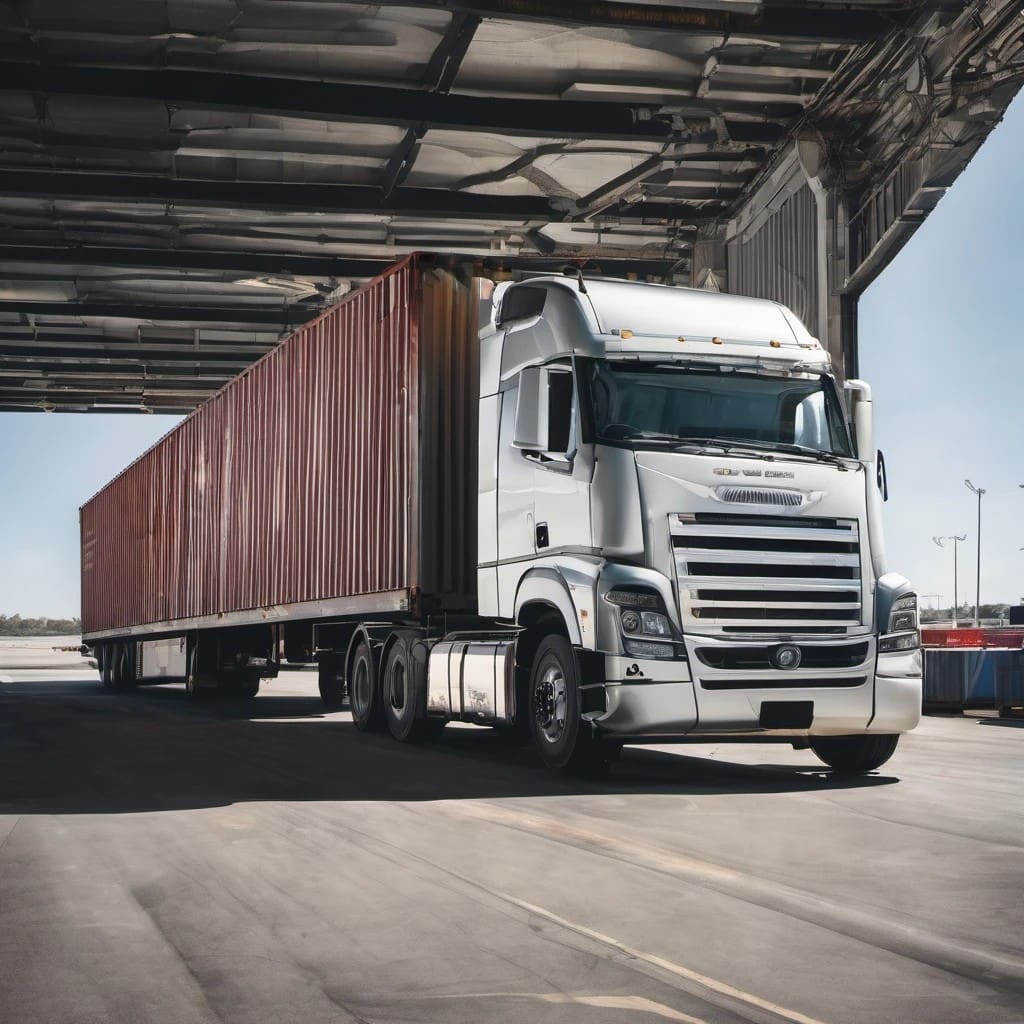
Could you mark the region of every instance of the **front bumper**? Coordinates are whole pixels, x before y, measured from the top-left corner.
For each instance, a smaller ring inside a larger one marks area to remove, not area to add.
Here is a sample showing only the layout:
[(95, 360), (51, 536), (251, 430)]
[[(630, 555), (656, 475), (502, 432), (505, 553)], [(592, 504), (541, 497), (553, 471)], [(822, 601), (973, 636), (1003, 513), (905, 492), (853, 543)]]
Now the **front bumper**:
[[(788, 670), (711, 667), (699, 656), (698, 651), (734, 652), (737, 648), (775, 647), (777, 643), (755, 643), (687, 636), (688, 661), (648, 660), (609, 655), (604, 658), (604, 682), (586, 681), (604, 690), (603, 710), (589, 712), (586, 716), (599, 731), (620, 737), (725, 736), (756, 736), (773, 737), (905, 732), (917, 726), (921, 711), (921, 659), (918, 651), (877, 656), (874, 636), (801, 644), (801, 648), (820, 650), (866, 642), (869, 650), (861, 663), (850, 666)], [(780, 707), (785, 721), (787, 709), (798, 706), (799, 715), (807, 712), (810, 724), (783, 728), (768, 728), (761, 723)]]

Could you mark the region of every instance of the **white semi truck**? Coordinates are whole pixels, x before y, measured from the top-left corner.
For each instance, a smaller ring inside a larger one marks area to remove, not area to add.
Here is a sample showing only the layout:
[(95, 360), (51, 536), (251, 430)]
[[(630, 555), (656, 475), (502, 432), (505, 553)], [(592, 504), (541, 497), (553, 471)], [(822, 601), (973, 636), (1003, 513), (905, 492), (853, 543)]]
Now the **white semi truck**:
[[(527, 729), (544, 763), (559, 770), (603, 771), (626, 743), (688, 741), (779, 741), (810, 749), (837, 772), (865, 772), (882, 765), (920, 718), (921, 672), (916, 594), (903, 577), (887, 572), (881, 522), (884, 467), (873, 443), (871, 390), (859, 380), (838, 385), (826, 352), (790, 310), (772, 301), (640, 283), (550, 275), (496, 287), (489, 324), (456, 355), (443, 379), (416, 373), (418, 398), (397, 414), (419, 420), (419, 498), (403, 506), (420, 582), (385, 592), (357, 580), (329, 601), (272, 600), (246, 608), (221, 607), (204, 614), (173, 614), (86, 631), (109, 678), (122, 683), (184, 677), (193, 691), (233, 677), (246, 687), (286, 659), (319, 661), (321, 695), (333, 707), (347, 695), (358, 728), (386, 727), (399, 740), (421, 739), (452, 720)], [(442, 563), (467, 558), (469, 584), (425, 587), (425, 563), (446, 535)], [(443, 410), (478, 402), (478, 416), (454, 420)], [(458, 385), (463, 363), (478, 371), (480, 388)], [(222, 530), (232, 514), (221, 501), (211, 519)], [(386, 452), (372, 464), (391, 479), (396, 471)], [(442, 524), (468, 507), (455, 537)], [(362, 507), (361, 515), (388, 515), (385, 503)], [(334, 558), (346, 560), (346, 542), (335, 540)]]

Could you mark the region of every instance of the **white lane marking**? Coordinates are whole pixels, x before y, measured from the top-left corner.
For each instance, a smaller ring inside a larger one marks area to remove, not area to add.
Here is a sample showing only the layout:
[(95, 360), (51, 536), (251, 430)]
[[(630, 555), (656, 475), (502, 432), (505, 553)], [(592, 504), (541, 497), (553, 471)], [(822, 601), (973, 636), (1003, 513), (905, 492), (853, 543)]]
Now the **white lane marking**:
[[(401, 858), (392, 861), (408, 871), (410, 858), (429, 869), (431, 882), (437, 883), (436, 874), (440, 872), (468, 887), (532, 915), (543, 918), (558, 926), (625, 955), (629, 959), (642, 963), (724, 996), (733, 1001), (757, 1008), (796, 1024), (824, 1024), (820, 1020), (789, 1009), (655, 955), (638, 950), (601, 933), (570, 921), (542, 908), (499, 890), (392, 842), (365, 832), (349, 824), (339, 824), (332, 821), (329, 826), (352, 837), (357, 836), (377, 848), (383, 847), (400, 854)], [(434, 806), (444, 806), (450, 809), (473, 811), (472, 807), (460, 807), (456, 801), (438, 801)], [(690, 989), (683, 989), (692, 995), (702, 998)]]
[(703, 1019), (694, 1017), (652, 1000), (639, 996), (571, 996), (559, 994), (545, 994), (540, 997), (543, 1001), (551, 1003), (573, 1003), (597, 1008), (614, 1009), (652, 1014), (679, 1024), (708, 1024)]
[(511, 999), (534, 1000), (563, 1005), (580, 1005), (603, 1009), (612, 1009), (651, 1014), (678, 1024), (709, 1024), (705, 1019), (691, 1016), (666, 1005), (641, 996), (590, 996), (553, 993), (487, 992), (482, 993), (432, 994), (423, 998), (442, 1000), (493, 999)]
[(459, 816), (486, 821), (666, 874), (772, 911), (789, 916), (907, 958), (987, 984), (1021, 990), (1024, 986), (1024, 960), (1011, 954), (966, 945), (961, 941), (919, 926), (912, 918), (894, 912), (883, 915), (868, 907), (840, 904), (829, 898), (684, 854), (587, 830), (547, 817), (491, 804), (446, 802), (449, 811)]
[(599, 943), (612, 947), (628, 957), (641, 961), (735, 1000), (758, 1008), (798, 1024), (824, 1024), (818, 1020), (769, 1001), (661, 957), (631, 947), (614, 938), (561, 917), (543, 908), (519, 899), (509, 894), (496, 891), (496, 895), (525, 911)]

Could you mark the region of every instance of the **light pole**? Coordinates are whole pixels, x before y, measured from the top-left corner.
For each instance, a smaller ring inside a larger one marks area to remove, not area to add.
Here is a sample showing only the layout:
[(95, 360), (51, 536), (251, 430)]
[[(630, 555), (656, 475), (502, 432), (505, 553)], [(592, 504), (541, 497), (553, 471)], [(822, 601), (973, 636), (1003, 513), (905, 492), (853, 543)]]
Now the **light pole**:
[(958, 543), (966, 539), (966, 535), (948, 535), (946, 536), (934, 536), (933, 540), (940, 548), (944, 547), (943, 541), (952, 541), (954, 557), (954, 588), (953, 599), (952, 618), (954, 629), (957, 625), (958, 597), (957, 586), (958, 588), (957, 567), (957, 547)]
[(975, 626), (980, 625), (980, 572), (981, 564), (980, 560), (981, 550), (981, 499), (986, 492), (984, 488), (977, 487), (968, 479), (964, 479), (965, 486), (978, 497), (978, 525), (977, 548), (977, 582), (975, 612)]

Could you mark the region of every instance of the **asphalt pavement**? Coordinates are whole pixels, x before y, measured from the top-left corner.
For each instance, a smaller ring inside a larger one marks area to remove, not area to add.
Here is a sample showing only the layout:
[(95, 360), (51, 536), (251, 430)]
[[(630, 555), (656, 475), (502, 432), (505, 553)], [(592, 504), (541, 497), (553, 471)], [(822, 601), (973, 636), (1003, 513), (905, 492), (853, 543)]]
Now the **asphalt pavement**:
[(860, 780), (834, 780), (809, 752), (776, 745), (712, 745), (627, 749), (609, 780), (598, 783), (555, 777), (539, 767), (531, 751), (476, 727), (448, 727), (436, 743), (417, 749), (355, 731), (347, 712), (324, 714), (311, 673), (286, 673), (251, 702), (191, 701), (171, 684), (113, 696), (102, 691), (89, 667), (11, 667), (7, 658), (0, 680), (0, 1021), (9, 1024), (432, 1022), (568, 1024), (929, 1022), (1024, 1022), (1024, 722), (986, 717), (928, 718), (880, 771)]

